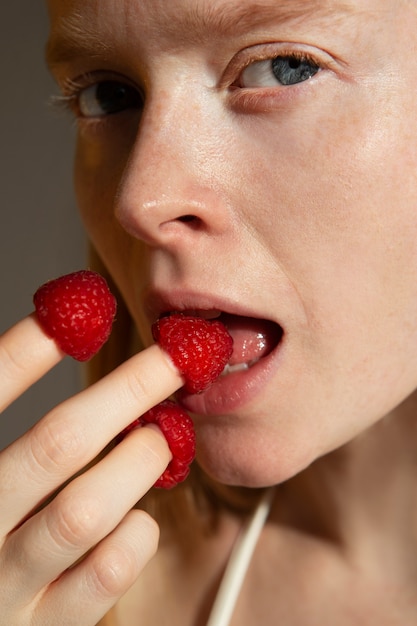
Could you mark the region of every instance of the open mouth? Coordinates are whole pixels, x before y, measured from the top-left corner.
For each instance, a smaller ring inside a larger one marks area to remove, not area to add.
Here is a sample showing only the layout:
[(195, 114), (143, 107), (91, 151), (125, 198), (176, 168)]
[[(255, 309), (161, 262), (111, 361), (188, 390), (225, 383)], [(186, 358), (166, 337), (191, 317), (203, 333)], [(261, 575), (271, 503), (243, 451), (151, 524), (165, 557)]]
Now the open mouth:
[(233, 373), (242, 372), (250, 369), (260, 361), (272, 353), (281, 342), (284, 334), (283, 328), (277, 323), (271, 320), (224, 312), (213, 309), (173, 309), (160, 314), (160, 318), (179, 313), (184, 315), (203, 318), (208, 320), (215, 319), (223, 323), (233, 339), (233, 353), (228, 363), (220, 376), (225, 377)]
[(251, 368), (263, 358), (269, 355), (277, 346), (280, 342), (283, 336), (283, 330), (281, 326), (276, 323), (269, 320), (241, 316), (222, 313), (218, 318), (226, 327), (233, 339), (233, 352), (230, 360), (222, 374), (224, 376), (234, 372), (247, 370)]
[(200, 393), (190, 393), (183, 387), (175, 394), (178, 402), (187, 410), (196, 415), (214, 416), (225, 415), (237, 410), (260, 394), (274, 374), (281, 361), (277, 356), (285, 334), (283, 327), (275, 321), (227, 312), (223, 312), (219, 309), (205, 309), (172, 308), (160, 313), (160, 317), (180, 313), (187, 316), (199, 317), (207, 319), (215, 319), (223, 323), (229, 332), (233, 340), (233, 350), (231, 358), (218, 379), (206, 389)]

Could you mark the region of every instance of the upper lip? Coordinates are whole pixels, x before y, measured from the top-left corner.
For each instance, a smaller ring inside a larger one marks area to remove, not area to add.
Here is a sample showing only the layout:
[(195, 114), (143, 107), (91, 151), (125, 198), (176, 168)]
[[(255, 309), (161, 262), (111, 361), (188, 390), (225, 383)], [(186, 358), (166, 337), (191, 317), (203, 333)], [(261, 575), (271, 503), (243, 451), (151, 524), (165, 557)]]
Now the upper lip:
[(248, 317), (262, 319), (267, 319), (281, 325), (279, 321), (271, 318), (260, 311), (241, 303), (215, 294), (195, 292), (175, 291), (166, 292), (158, 291), (149, 291), (145, 298), (146, 310), (149, 320), (151, 324), (164, 315), (174, 312), (192, 313), (194, 315), (203, 317), (212, 316), (217, 316), (223, 313), (244, 317)]

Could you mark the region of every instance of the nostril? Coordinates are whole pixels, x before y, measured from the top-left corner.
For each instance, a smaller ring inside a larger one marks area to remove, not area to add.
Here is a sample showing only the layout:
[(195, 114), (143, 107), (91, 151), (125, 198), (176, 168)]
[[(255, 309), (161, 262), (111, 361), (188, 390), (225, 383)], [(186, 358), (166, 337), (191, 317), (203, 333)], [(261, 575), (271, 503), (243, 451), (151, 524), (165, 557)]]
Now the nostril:
[(179, 216), (176, 221), (182, 223), (186, 224), (190, 227), (196, 230), (201, 228), (201, 227), (203, 223), (202, 219), (194, 215), (190, 214), (184, 214), (186, 215)]
[(178, 221), (185, 223), (189, 223), (194, 221), (198, 221), (200, 219), (193, 215), (183, 215), (185, 216), (180, 216), (178, 219)]
[(159, 225), (160, 232), (166, 235), (170, 233), (172, 234), (177, 233), (183, 235), (186, 231), (190, 232), (200, 232), (204, 230), (205, 224), (204, 220), (193, 214), (183, 213), (185, 214), (180, 214), (172, 219), (163, 222)]

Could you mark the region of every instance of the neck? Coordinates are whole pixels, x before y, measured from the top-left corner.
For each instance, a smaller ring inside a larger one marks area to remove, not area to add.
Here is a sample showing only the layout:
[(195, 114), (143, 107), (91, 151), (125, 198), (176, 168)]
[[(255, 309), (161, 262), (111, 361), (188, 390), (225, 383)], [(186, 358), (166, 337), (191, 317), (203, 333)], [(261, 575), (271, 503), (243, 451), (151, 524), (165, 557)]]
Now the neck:
[(366, 432), (342, 448), (319, 460), (301, 474), (282, 486), (283, 495), (279, 516), (284, 523), (322, 539), (332, 542), (341, 548), (346, 558), (356, 566), (377, 572), (388, 567), (397, 569), (412, 568), (414, 573), (417, 560), (417, 397), (412, 396), (400, 407)]

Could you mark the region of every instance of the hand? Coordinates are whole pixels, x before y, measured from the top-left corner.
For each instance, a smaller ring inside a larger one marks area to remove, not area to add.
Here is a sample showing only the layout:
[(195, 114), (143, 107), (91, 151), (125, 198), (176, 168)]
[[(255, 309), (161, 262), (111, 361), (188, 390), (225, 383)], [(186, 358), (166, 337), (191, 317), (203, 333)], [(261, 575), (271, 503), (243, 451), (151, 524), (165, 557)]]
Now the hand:
[[(0, 453), (0, 626), (93, 626), (129, 588), (156, 550), (159, 533), (157, 525), (145, 512), (131, 509), (151, 487), (169, 463), (170, 453), (164, 437), (156, 427), (149, 426), (133, 431), (118, 445), (86, 471), (80, 473), (120, 431), (140, 415), (178, 389), (184, 382), (158, 345), (154, 345), (130, 359), (96, 384), (58, 405), (27, 433)], [(63, 355), (52, 340), (41, 330), (34, 316), (28, 316), (0, 337), (0, 411), (5, 408), (31, 385), (62, 359)]]

